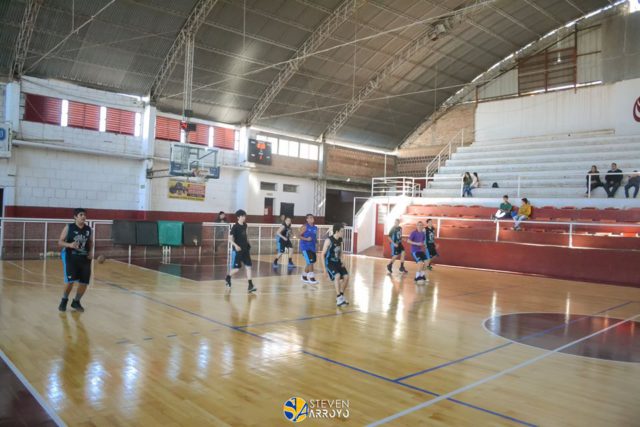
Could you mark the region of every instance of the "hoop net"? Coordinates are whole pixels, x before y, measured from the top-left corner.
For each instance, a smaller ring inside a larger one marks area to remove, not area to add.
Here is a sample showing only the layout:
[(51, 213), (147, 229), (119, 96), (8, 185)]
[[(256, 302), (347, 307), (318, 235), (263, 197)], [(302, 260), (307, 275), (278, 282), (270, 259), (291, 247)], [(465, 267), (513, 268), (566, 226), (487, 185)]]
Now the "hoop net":
[(193, 172), (194, 176), (194, 180), (197, 182), (206, 182), (208, 178), (209, 173), (209, 169), (194, 169)]

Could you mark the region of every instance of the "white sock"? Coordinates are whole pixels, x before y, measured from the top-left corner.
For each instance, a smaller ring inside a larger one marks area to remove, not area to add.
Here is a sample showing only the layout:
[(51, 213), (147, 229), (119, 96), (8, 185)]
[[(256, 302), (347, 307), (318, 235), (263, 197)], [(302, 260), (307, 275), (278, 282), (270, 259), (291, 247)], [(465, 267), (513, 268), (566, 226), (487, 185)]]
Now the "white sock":
[(315, 277), (314, 272), (310, 272), (306, 275), (310, 278), (314, 278)]

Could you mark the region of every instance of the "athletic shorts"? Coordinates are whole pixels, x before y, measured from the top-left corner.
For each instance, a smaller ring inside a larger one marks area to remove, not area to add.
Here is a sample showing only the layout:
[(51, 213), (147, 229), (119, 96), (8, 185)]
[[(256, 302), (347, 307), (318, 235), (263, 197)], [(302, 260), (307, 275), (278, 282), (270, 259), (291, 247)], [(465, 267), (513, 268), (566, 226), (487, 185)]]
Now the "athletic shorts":
[(429, 254), (422, 251), (417, 251), (419, 252), (413, 252), (412, 255), (416, 263), (418, 263), (426, 261), (430, 258)]
[(306, 250), (302, 251), (304, 257), (307, 265), (315, 264), (316, 262), (316, 252), (309, 250)]
[(393, 244), (390, 244), (391, 250), (391, 255), (394, 256), (400, 255), (404, 250), (402, 243), (399, 243), (397, 247)]
[(82, 284), (88, 285), (91, 277), (91, 260), (84, 256), (75, 256), (69, 255), (66, 251), (62, 251), (61, 257), (63, 264), (63, 268), (65, 276), (64, 280), (66, 284), (78, 282)]
[(277, 240), (277, 249), (278, 253), (285, 253), (287, 248), (292, 248), (292, 244), (290, 240), (285, 241), (279, 238)]
[(247, 267), (252, 267), (252, 262), (249, 250), (244, 250), (237, 252), (233, 247), (232, 252), (231, 265), (233, 269), (239, 269), (243, 265)]
[(335, 280), (336, 276), (339, 275), (341, 279), (348, 275), (348, 272), (342, 263), (327, 263), (326, 268), (327, 266), (327, 272), (331, 281)]
[(434, 244), (427, 244), (427, 252), (430, 258), (433, 258), (439, 255), (436, 249), (436, 245)]

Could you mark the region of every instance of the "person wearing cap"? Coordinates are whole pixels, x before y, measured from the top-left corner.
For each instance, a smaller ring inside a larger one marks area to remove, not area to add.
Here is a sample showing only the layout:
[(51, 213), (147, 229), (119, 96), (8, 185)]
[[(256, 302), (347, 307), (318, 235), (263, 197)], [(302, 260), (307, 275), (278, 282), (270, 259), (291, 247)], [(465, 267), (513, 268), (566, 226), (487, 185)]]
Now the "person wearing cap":
[(252, 293), (257, 290), (252, 281), (252, 262), (250, 254), (251, 247), (248, 241), (247, 235), (246, 212), (241, 209), (235, 212), (236, 222), (231, 229), (229, 236), (229, 241), (232, 247), (231, 260), (231, 266), (228, 274), (225, 279), (227, 288), (231, 289), (231, 279), (240, 269), (244, 265), (248, 282), (248, 292)]

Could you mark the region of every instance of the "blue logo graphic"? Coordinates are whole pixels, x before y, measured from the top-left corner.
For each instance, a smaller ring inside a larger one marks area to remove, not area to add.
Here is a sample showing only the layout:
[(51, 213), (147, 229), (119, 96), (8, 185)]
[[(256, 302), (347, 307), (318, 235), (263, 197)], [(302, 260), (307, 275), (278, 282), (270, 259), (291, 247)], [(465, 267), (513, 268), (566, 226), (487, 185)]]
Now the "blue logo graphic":
[(4, 141), (7, 136), (7, 133), (5, 128), (0, 128), (0, 141)]
[(305, 420), (309, 414), (309, 408), (307, 402), (303, 399), (299, 397), (292, 397), (283, 404), (283, 412), (285, 417), (290, 421), (296, 423), (301, 422)]

